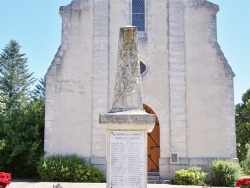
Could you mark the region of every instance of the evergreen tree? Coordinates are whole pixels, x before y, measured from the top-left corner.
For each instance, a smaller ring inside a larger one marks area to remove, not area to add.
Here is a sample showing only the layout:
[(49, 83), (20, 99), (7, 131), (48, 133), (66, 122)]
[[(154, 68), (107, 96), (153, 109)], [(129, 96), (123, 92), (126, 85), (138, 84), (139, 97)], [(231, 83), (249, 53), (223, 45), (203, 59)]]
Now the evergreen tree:
[(2, 103), (5, 104), (5, 110), (11, 111), (20, 107), (28, 99), (31, 84), (35, 81), (33, 77), (33, 73), (29, 73), (27, 66), (27, 59), (24, 54), (20, 52), (21, 47), (16, 40), (11, 40), (5, 47), (0, 57), (0, 92), (2, 96)]
[(33, 178), (37, 176), (36, 170), (37, 166), (37, 162), (43, 155), (44, 126), (45, 102), (44, 98), (42, 96), (43, 90), (42, 86), (37, 85), (35, 91), (37, 96), (33, 98), (33, 91), (31, 91), (30, 87), (34, 82), (33, 73), (29, 73), (27, 66), (27, 58), (20, 51), (21, 46), (14, 40), (11, 40), (5, 47), (0, 55), (0, 171), (12, 172), (13, 177), (20, 177)]
[(5, 108), (5, 104), (1, 101), (3, 101), (3, 97), (0, 91), (0, 112), (3, 112), (1, 111)]
[(45, 78), (41, 78), (39, 81), (39, 82), (35, 87), (34, 91), (33, 92), (33, 99), (40, 99), (45, 100), (46, 84)]

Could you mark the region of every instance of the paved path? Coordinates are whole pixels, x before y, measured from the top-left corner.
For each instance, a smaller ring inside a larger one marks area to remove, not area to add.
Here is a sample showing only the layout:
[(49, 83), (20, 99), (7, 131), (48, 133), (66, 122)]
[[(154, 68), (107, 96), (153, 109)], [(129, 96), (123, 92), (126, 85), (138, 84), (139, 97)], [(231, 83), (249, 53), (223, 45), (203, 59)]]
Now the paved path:
[[(16, 181), (13, 182), (8, 186), (5, 188), (52, 188), (57, 185), (57, 183), (47, 182), (26, 182), (14, 180)], [(62, 188), (106, 188), (106, 183), (60, 183), (61, 187)], [(148, 184), (147, 188), (209, 188), (211, 187), (195, 186), (183, 186), (177, 185), (159, 184)]]

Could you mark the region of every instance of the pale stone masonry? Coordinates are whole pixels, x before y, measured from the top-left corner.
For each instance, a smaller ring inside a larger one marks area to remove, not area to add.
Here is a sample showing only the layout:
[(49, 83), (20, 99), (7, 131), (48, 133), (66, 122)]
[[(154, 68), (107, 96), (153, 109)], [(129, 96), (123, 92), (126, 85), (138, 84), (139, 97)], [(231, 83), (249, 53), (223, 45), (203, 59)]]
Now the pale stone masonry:
[(185, 39), (184, 4), (182, 1), (170, 0), (169, 3), (169, 37), (169, 83), (170, 99), (169, 97), (170, 105), (170, 116), (171, 138), (171, 151), (178, 151), (181, 156), (186, 157), (187, 155), (187, 132), (186, 101), (186, 78), (185, 71), (186, 73), (185, 56)]
[[(92, 74), (92, 85), (93, 89), (92, 98), (92, 113), (91, 111), (93, 121), (92, 126), (92, 152), (91, 154), (93, 162), (95, 156), (106, 156), (105, 145), (105, 131), (100, 127), (99, 122), (99, 118), (97, 114), (109, 111), (108, 103), (109, 93), (108, 95), (109, 89), (109, 81), (108, 83), (109, 75), (109, 55), (108, 50), (103, 50), (109, 48), (109, 20), (108, 16), (109, 12), (109, 7), (106, 1), (94, 0), (93, 3), (93, 58), (92, 63), (93, 61)], [(103, 157), (104, 163), (105, 161)]]
[[(139, 31), (139, 59), (145, 65), (146, 69), (142, 74), (142, 102), (153, 110), (159, 121), (160, 156), (156, 161), (159, 173), (161, 179), (173, 177), (174, 170), (189, 166), (202, 166), (205, 170), (211, 161), (217, 158), (231, 159), (236, 157), (235, 125), (234, 118), (233, 83), (234, 74), (223, 53), (217, 41), (217, 30), (216, 15), (219, 10), (219, 6), (204, 0), (142, 0), (145, 4), (144, 10), (145, 18), (145, 31)], [(66, 154), (75, 153), (85, 158), (90, 163), (105, 171), (106, 167), (106, 142), (105, 131), (101, 127), (98, 121), (98, 115), (106, 113), (112, 108), (113, 98), (113, 89), (115, 85), (116, 65), (118, 49), (117, 45), (119, 37), (119, 27), (132, 24), (132, 2), (137, 0), (74, 0), (68, 5), (60, 8), (60, 14), (62, 18), (62, 39), (61, 44), (50, 66), (46, 75), (45, 155), (61, 153)], [(170, 163), (171, 153), (178, 153), (179, 163), (175, 164)]]

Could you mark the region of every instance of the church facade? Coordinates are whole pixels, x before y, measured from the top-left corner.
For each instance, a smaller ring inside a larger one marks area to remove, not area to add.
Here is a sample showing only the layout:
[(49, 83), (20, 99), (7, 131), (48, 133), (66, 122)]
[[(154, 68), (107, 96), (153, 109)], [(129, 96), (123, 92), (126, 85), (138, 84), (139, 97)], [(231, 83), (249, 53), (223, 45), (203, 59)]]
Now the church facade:
[(99, 124), (99, 114), (107, 113), (111, 109), (116, 72), (119, 32), (120, 27), (126, 25), (136, 25), (138, 30), (139, 52), (141, 71), (143, 108), (148, 112), (156, 115), (155, 129), (148, 136), (148, 172), (159, 172), (161, 179), (172, 178), (176, 169), (192, 166), (201, 166), (204, 170), (212, 160), (220, 158), (225, 159), (231, 159), (236, 158), (236, 140), (235, 131), (233, 81), (234, 74), (223, 53), (217, 41), (217, 32), (216, 15), (219, 9), (218, 5), (213, 4), (206, 0), (100, 0), (74, 0), (68, 5), (60, 8), (60, 14), (62, 18), (62, 37), (61, 44), (46, 74), (46, 101), (45, 124), (45, 154), (77, 154), (81, 156), (104, 172), (106, 171), (106, 130)]

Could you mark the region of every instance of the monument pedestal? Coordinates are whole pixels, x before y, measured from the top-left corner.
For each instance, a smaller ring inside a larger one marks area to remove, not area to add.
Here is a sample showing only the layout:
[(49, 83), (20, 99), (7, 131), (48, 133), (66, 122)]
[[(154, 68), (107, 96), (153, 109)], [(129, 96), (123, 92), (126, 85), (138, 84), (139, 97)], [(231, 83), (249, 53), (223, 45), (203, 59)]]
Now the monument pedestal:
[(105, 128), (107, 132), (107, 146), (106, 150), (107, 152), (106, 156), (107, 164), (107, 188), (147, 188), (147, 133), (153, 131), (155, 119), (154, 115), (148, 114), (141, 110), (138, 111), (128, 111), (124, 112), (110, 113), (103, 115), (99, 116), (100, 122)]

